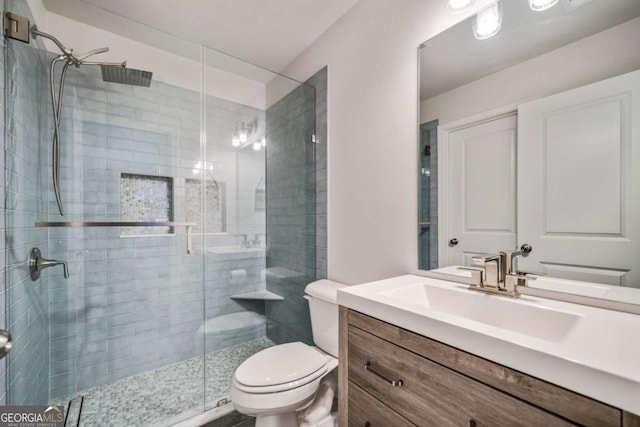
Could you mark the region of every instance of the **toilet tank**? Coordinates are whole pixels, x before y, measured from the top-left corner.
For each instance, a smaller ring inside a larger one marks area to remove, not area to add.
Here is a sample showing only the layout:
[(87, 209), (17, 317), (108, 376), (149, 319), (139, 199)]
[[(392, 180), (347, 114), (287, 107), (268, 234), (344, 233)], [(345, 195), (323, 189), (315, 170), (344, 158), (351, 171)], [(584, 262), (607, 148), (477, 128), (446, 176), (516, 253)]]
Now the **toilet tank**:
[(337, 289), (347, 286), (342, 284), (328, 280), (318, 280), (307, 285), (305, 289), (306, 297), (309, 303), (310, 316), (314, 342), (317, 347), (337, 358), (338, 356), (338, 319), (339, 319), (337, 299)]

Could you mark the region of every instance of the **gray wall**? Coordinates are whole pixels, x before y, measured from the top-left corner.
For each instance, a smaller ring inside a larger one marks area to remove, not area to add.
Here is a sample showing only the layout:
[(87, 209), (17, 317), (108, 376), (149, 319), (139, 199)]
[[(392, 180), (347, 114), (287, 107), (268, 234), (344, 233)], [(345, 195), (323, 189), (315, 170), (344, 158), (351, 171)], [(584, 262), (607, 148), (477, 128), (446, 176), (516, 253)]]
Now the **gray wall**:
[[(307, 82), (315, 87), (315, 91), (308, 86), (301, 86), (268, 109), (266, 115), (269, 146), (267, 152), (267, 289), (284, 297), (284, 301), (266, 301), (267, 327), (267, 336), (276, 343), (298, 341), (313, 344), (308, 306), (303, 297), (305, 286), (317, 278), (326, 277), (326, 103), (326, 92), (327, 71), (325, 67)], [(315, 131), (319, 137), (319, 144), (311, 144), (310, 139), (314, 129), (314, 121), (317, 127)]]

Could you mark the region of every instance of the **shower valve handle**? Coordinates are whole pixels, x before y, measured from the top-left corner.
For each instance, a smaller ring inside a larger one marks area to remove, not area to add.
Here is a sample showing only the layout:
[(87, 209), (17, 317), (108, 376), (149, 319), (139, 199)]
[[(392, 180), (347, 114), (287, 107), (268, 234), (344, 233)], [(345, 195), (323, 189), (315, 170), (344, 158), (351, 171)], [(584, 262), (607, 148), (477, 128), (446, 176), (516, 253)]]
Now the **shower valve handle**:
[(68, 279), (70, 275), (67, 262), (47, 259), (42, 257), (39, 248), (33, 248), (30, 255), (29, 265), (30, 269), (30, 275), (31, 279), (35, 281), (40, 277), (40, 273), (43, 269), (59, 265), (63, 266), (64, 277)]

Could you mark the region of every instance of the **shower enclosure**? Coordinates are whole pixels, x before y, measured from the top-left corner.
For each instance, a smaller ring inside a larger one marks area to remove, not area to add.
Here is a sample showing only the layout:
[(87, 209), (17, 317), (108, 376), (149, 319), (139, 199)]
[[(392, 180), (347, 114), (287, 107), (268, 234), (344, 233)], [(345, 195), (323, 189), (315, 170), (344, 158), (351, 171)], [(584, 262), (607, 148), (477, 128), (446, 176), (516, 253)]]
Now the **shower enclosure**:
[[(6, 301), (2, 327), (13, 335), (13, 348), (2, 362), (6, 375), (0, 386), (6, 405), (64, 405), (68, 413), (67, 425), (168, 425), (215, 407), (229, 408), (229, 388), (234, 369), (250, 355), (275, 343), (297, 340), (310, 342), (310, 327), (302, 289), (316, 277), (315, 106), (315, 88), (209, 49), (160, 33), (179, 47), (179, 54), (148, 49), (158, 55), (140, 66), (113, 48), (112, 53), (154, 74), (149, 88), (105, 81), (99, 66), (68, 67), (59, 115), (59, 189), (64, 215), (60, 214), (53, 184), (55, 116), (51, 107), (49, 65), (58, 54), (45, 50), (40, 37), (25, 43), (5, 37), (3, 63), (5, 100), (4, 129), (4, 260), (3, 295)], [(29, 257), (35, 247), (46, 258), (68, 263), (68, 278), (60, 265), (41, 269), (38, 279), (31, 279)], [(25, 0), (6, 0), (4, 10), (33, 19)], [(70, 48), (75, 40), (59, 40)], [(146, 64), (165, 64), (152, 70)]]

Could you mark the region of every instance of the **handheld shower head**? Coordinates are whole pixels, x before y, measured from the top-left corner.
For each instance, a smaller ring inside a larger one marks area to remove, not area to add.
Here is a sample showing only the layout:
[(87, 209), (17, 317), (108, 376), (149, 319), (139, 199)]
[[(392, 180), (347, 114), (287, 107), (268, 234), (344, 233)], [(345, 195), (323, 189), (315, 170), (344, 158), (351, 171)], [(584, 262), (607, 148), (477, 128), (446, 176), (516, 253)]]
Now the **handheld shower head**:
[[(59, 48), (62, 53), (51, 61), (49, 74), (50, 82), (51, 99), (54, 121), (54, 129), (52, 153), (53, 157), (53, 170), (52, 174), (54, 191), (60, 214), (64, 215), (60, 190), (60, 120), (65, 78), (67, 71), (70, 66), (80, 67), (82, 65), (101, 65), (103, 81), (150, 87), (152, 73), (145, 71), (126, 68), (126, 61), (118, 63), (86, 61), (89, 57), (109, 51), (108, 47), (99, 48), (77, 56), (73, 54), (73, 49), (65, 47), (57, 38), (50, 34), (38, 30), (35, 25), (31, 29), (31, 35), (49, 39)], [(56, 97), (54, 78), (56, 64), (62, 60), (63, 64), (58, 89), (58, 93)]]

